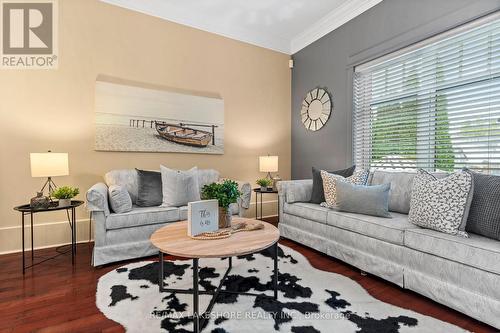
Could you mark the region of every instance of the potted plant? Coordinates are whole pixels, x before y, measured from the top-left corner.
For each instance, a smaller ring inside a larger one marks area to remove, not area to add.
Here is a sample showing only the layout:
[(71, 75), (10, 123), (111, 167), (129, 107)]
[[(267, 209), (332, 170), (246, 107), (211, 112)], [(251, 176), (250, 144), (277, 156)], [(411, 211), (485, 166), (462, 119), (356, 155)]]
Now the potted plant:
[(58, 203), (59, 207), (66, 207), (71, 205), (71, 199), (78, 195), (79, 194), (79, 190), (80, 189), (67, 186), (63, 186), (56, 189), (56, 190), (52, 192), (51, 196), (57, 199), (58, 199)]
[(219, 206), (219, 228), (225, 228), (230, 227), (231, 223), (231, 212), (229, 211), (229, 207), (232, 203), (236, 203), (238, 198), (241, 196), (241, 192), (238, 189), (238, 184), (234, 181), (230, 180), (226, 180), (220, 183), (214, 183), (203, 186), (201, 194), (201, 198), (204, 200), (208, 200), (217, 199)]
[(267, 191), (271, 188), (272, 190), (272, 186), (273, 182), (272, 179), (266, 178), (261, 178), (263, 179), (259, 179), (255, 182), (260, 186), (260, 190), (263, 191)]

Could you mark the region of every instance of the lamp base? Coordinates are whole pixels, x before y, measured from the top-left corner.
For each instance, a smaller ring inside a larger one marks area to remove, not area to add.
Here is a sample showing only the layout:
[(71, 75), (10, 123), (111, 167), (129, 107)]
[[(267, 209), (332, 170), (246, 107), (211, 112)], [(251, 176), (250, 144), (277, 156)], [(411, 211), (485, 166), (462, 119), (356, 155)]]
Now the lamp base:
[(266, 178), (271, 179), (272, 181), (273, 178), (271, 173), (269, 171), (266, 176)]
[(46, 187), (48, 187), (48, 195), (50, 199), (51, 197), (51, 196), (54, 191), (57, 187), (57, 185), (53, 182), (51, 177), (48, 177), (46, 182), (44, 184), (40, 191), (41, 192), (43, 193)]

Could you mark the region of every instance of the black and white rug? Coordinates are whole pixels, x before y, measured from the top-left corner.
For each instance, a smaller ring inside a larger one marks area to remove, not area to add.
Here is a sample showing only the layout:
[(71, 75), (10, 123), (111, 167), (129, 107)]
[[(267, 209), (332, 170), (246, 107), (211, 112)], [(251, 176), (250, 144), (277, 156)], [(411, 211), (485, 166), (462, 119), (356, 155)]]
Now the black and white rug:
[[(270, 296), (245, 296), (230, 294), (220, 294), (209, 321), (202, 332), (216, 333), (235, 332), (287, 332), (300, 333), (333, 332), (337, 333), (348, 332), (392, 332), (463, 332), (463, 330), (445, 322), (382, 302), (372, 297), (356, 282), (344, 276), (315, 269), (303, 255), (287, 247), (280, 245), (279, 258), (279, 297), (277, 302), (272, 297), (272, 272), (273, 262), (269, 251), (233, 259), (233, 268), (225, 285), (228, 290), (265, 293)], [(158, 262), (146, 261), (125, 265), (106, 274), (99, 279), (96, 298), (97, 307), (110, 319), (120, 323), (130, 332), (155, 332), (186, 333), (192, 331), (192, 322), (188, 318), (193, 296), (158, 292)], [(166, 286), (172, 288), (192, 289), (192, 276), (191, 261), (165, 262)], [(215, 259), (200, 259), (200, 289), (215, 289), (227, 267), (227, 260)], [(200, 310), (207, 308), (210, 296), (200, 295)]]

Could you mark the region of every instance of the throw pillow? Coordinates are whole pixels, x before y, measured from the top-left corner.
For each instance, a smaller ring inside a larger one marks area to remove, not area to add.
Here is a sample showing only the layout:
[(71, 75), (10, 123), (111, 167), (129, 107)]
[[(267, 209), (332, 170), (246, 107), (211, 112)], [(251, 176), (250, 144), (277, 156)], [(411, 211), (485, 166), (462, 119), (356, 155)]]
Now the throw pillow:
[(111, 185), (108, 189), (109, 203), (113, 212), (118, 213), (124, 213), (132, 211), (132, 201), (130, 196), (126, 188), (119, 185)]
[[(325, 202), (325, 198), (323, 184), (323, 180), (321, 176), (321, 170), (314, 167), (312, 169), (312, 176), (313, 182), (312, 189), (312, 193), (310, 201), (312, 203), (320, 204)], [(339, 175), (346, 178), (352, 175), (355, 169), (355, 165), (351, 167), (346, 169), (334, 171), (326, 171), (329, 173)]]
[(324, 193), (325, 197), (325, 202), (320, 205), (330, 208), (335, 208), (336, 204), (336, 183), (341, 181), (346, 182), (357, 185), (366, 185), (369, 174), (369, 170), (358, 170), (354, 172), (352, 176), (346, 178), (341, 176), (329, 173), (325, 171), (321, 170), (321, 176), (323, 180)]
[(484, 236), (490, 238), (500, 240), (500, 176), (487, 175), (474, 172), (472, 172), (474, 185), (474, 191), (466, 227), (466, 231)]
[(177, 207), (184, 206), (191, 202), (200, 200), (200, 194), (198, 182), (198, 173), (197, 166), (187, 171), (174, 170), (161, 166), (162, 189), (163, 197), (162, 207)]
[(389, 193), (391, 186), (390, 184), (376, 185), (372, 186), (356, 185), (341, 181), (336, 182), (337, 202), (337, 209), (341, 211), (356, 213), (375, 216), (390, 218), (391, 216), (389, 212)]
[(161, 173), (156, 171), (148, 171), (136, 169), (138, 174), (138, 196), (136, 202), (137, 206), (145, 207), (160, 206), (162, 203), (162, 184)]
[(409, 220), (412, 223), (421, 227), (431, 229), (450, 234), (467, 237), (465, 229), (469, 208), (472, 200), (473, 188), (473, 180), (471, 172), (463, 171), (454, 173), (445, 178), (439, 179), (424, 170), (419, 170), (416, 177), (414, 178), (410, 205)]

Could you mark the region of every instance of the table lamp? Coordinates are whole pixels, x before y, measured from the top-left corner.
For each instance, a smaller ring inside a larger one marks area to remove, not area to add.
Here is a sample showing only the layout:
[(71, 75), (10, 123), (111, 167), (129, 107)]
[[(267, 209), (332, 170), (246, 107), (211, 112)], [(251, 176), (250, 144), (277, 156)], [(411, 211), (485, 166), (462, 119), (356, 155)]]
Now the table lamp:
[(269, 156), (260, 156), (259, 159), (259, 168), (260, 172), (267, 172), (267, 178), (272, 179), (271, 171), (272, 172), (278, 172), (278, 156), (271, 156), (267, 155)]
[(31, 177), (48, 177), (42, 188), (40, 192), (43, 192), (48, 185), (49, 196), (57, 187), (53, 181), (52, 182), (52, 177), (61, 176), (65, 176), (69, 175), (68, 153), (54, 153), (50, 152), (44, 153), (30, 153), (31, 173)]

